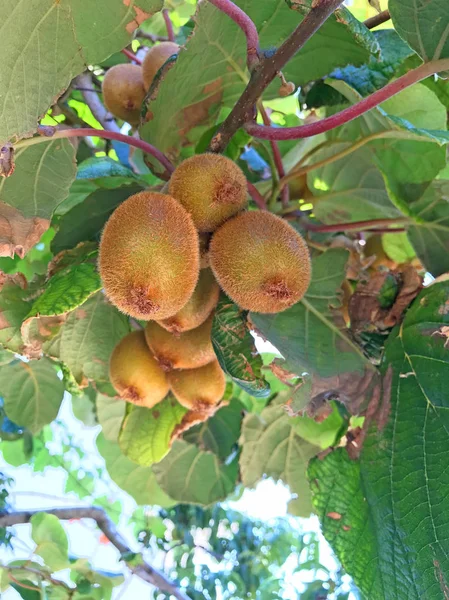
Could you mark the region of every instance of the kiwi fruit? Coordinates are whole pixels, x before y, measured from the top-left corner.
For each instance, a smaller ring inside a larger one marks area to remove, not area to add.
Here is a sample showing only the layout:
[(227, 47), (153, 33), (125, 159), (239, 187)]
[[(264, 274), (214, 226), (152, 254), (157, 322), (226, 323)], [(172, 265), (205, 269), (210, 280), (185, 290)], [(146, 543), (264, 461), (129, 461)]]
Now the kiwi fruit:
[(309, 286), (311, 274), (310, 258), (306, 243), (297, 231), (282, 219), (268, 212), (262, 211), (253, 211), (240, 214), (229, 220), (214, 233), (209, 248), (210, 263), (218, 282), (226, 294), (243, 309), (264, 313), (275, 313), (285, 310), (300, 300)]
[(99, 252), (99, 269), (106, 295), (119, 310), (135, 318), (145, 320), (155, 319), (159, 320), (171, 317), (181, 310), (193, 294), (199, 275), (199, 243), (198, 234), (188, 213), (179, 203), (169, 196), (155, 192), (146, 191), (131, 196), (116, 209), (107, 222), (102, 235)]
[(198, 411), (203, 411), (217, 405), (222, 398), (225, 391), (226, 382), (224, 374), (217, 360), (214, 360), (204, 366), (196, 369), (176, 371), (172, 371), (167, 375), (170, 387), (175, 397), (181, 405), (191, 410)]
[(176, 336), (161, 327), (158, 323), (150, 321), (146, 326), (145, 331), (145, 335), (147, 343), (154, 356), (162, 368), (167, 371), (174, 369), (195, 369), (203, 366), (215, 359), (215, 354), (212, 346), (211, 337), (211, 333), (213, 314), (211, 314), (202, 325), (194, 329), (187, 331)]
[(197, 285), (190, 299), (184, 307), (177, 313), (173, 316), (157, 322), (166, 330), (176, 335), (195, 328), (202, 324), (207, 318), (215, 307), (218, 301), (220, 289), (211, 270), (209, 269), (201, 269)]
[(173, 42), (163, 42), (152, 47), (146, 55), (143, 61), (142, 66), (143, 83), (146, 91), (148, 91), (157, 73), (168, 59), (179, 52), (179, 46)]
[(110, 359), (109, 370), (110, 379), (113, 386), (122, 399), (137, 405), (151, 408), (162, 400), (170, 390), (166, 375), (151, 354), (146, 343), (144, 331), (134, 331), (123, 338), (114, 349)]
[(182, 162), (175, 170), (171, 177), (169, 184), (169, 193), (181, 203), (191, 215), (199, 232), (213, 232), (228, 219), (243, 209), (247, 203), (247, 190), (246, 179), (242, 171), (233, 161), (226, 157), (210, 153), (194, 155)]
[(142, 75), (142, 69), (139, 65), (127, 64), (117, 64), (107, 71), (102, 83), (103, 99), (108, 110), (115, 116), (128, 122), (133, 125), (137, 125), (140, 120), (141, 107), (145, 96), (145, 92)]

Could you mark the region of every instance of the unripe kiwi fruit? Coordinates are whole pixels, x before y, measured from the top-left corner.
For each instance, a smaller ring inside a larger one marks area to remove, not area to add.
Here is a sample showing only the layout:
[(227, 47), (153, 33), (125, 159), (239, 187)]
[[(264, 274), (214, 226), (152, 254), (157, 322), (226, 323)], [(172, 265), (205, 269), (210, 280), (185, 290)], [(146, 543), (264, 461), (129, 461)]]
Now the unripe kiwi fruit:
[(190, 157), (181, 163), (175, 170), (171, 177), (169, 184), (169, 193), (180, 202), (191, 215), (199, 232), (212, 232), (228, 219), (243, 209), (247, 203), (247, 188), (246, 179), (240, 168), (230, 159), (221, 155), (207, 153)]
[(146, 55), (143, 61), (142, 66), (143, 81), (146, 92), (148, 91), (158, 71), (172, 55), (178, 54), (179, 50), (179, 46), (173, 42), (163, 42), (152, 47)]
[(117, 308), (137, 319), (163, 319), (173, 316), (187, 303), (194, 291), (199, 276), (199, 245), (198, 234), (188, 213), (181, 205), (168, 195), (148, 191), (139, 193), (130, 197), (115, 210), (104, 228), (100, 244), (99, 259), (99, 269), (106, 295)]
[(157, 322), (166, 330), (176, 335), (195, 328), (199, 326), (205, 321), (217, 304), (220, 292), (219, 286), (215, 279), (214, 275), (210, 269), (202, 269), (195, 289), (191, 297), (185, 306), (177, 313), (173, 316)]
[(196, 369), (172, 371), (167, 375), (172, 392), (181, 405), (191, 410), (198, 411), (204, 411), (218, 404), (222, 398), (225, 391), (226, 383), (224, 374), (217, 360), (214, 360), (204, 366)]
[(144, 331), (135, 331), (125, 336), (114, 349), (110, 359), (109, 370), (110, 379), (113, 386), (122, 399), (140, 406), (151, 408), (162, 400), (170, 390), (166, 375), (151, 354), (146, 343)]
[(211, 333), (213, 314), (211, 314), (205, 322), (197, 328), (187, 331), (176, 336), (161, 327), (155, 322), (149, 322), (145, 329), (145, 335), (147, 343), (153, 355), (163, 369), (167, 371), (174, 369), (192, 369), (201, 367), (215, 359), (215, 354), (212, 346), (211, 337)]
[(142, 68), (137, 65), (127, 63), (116, 65), (110, 68), (106, 73), (102, 83), (103, 99), (107, 108), (113, 115), (134, 125), (138, 124), (140, 119), (141, 106), (145, 97), (145, 92), (142, 75)]
[(309, 253), (305, 242), (298, 232), (282, 219), (266, 211), (253, 211), (240, 214), (228, 221), (215, 232), (210, 243), (209, 253), (211, 266), (219, 284), (228, 296), (244, 309), (262, 313), (275, 313), (285, 310), (300, 300), (306, 292), (310, 282), (311, 270)]

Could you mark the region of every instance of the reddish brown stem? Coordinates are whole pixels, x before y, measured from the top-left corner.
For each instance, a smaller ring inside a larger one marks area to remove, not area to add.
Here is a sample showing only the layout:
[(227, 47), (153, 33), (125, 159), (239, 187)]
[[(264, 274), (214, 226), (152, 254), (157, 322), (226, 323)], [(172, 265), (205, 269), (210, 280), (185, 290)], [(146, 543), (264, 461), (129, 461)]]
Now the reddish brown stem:
[(383, 10), (385, 11), (382, 11), (376, 15), (365, 20), (364, 24), (368, 29), (372, 29), (377, 26), (386, 22), (391, 19), (390, 12), (387, 10)]
[(122, 53), (137, 64), (141, 66), (142, 62), (134, 53), (130, 51), (125, 48), (126, 49), (122, 49)]
[(247, 181), (247, 186), (248, 192), (252, 199), (258, 207), (262, 210), (267, 210), (267, 206), (265, 200), (262, 195), (257, 189), (251, 182)]
[(324, 232), (335, 232), (351, 230), (375, 231), (378, 232), (382, 231), (397, 232), (397, 229), (387, 229), (386, 226), (392, 225), (392, 226), (408, 222), (407, 218), (397, 218), (393, 219), (385, 219), (369, 220), (346, 223), (341, 223), (329, 225), (318, 225), (307, 222), (304, 223), (304, 227), (309, 231), (326, 233)]
[(164, 9), (163, 8), (162, 13), (165, 23), (167, 31), (168, 40), (172, 42), (175, 42), (175, 36), (173, 26), (173, 24), (170, 17), (168, 9)]
[(39, 127), (39, 132), (46, 137), (51, 137), (52, 139), (63, 138), (91, 136), (122, 142), (139, 149), (157, 159), (160, 164), (165, 167), (167, 172), (163, 178), (169, 179), (170, 174), (174, 171), (174, 166), (164, 154), (152, 145), (144, 141), (137, 138), (112, 131), (101, 130), (92, 128), (59, 129), (46, 127)]
[(435, 73), (449, 69), (449, 58), (423, 64), (388, 84), (383, 88), (377, 91), (353, 105), (331, 116), (316, 122), (295, 127), (275, 128), (250, 122), (245, 124), (245, 128), (253, 137), (270, 140), (291, 140), (309, 137), (329, 131), (353, 120), (405, 89)]
[[(270, 141), (273, 157), (279, 179), (280, 180), (285, 176), (285, 172), (279, 147), (276, 141)], [(281, 198), (282, 206), (285, 208), (289, 205), (289, 188), (286, 184), (281, 190)], [(265, 109), (262, 102), (259, 102), (259, 110), (261, 114), (263, 121), (265, 125), (270, 126), (271, 122), (270, 118)]]
[(247, 42), (247, 64), (250, 71), (254, 69), (259, 63), (259, 38), (256, 26), (246, 13), (242, 10), (230, 0), (209, 0), (213, 5), (226, 14), (240, 27), (245, 35)]

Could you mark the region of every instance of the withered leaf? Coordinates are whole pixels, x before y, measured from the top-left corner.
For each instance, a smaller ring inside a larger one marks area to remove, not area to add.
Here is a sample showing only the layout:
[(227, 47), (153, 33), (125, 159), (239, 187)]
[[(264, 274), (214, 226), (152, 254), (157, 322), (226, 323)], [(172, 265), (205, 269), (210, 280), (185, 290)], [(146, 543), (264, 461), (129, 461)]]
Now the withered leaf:
[(46, 219), (36, 217), (26, 218), (17, 209), (0, 201), (0, 256), (13, 258), (16, 254), (21, 258), (39, 241), (44, 232), (48, 229), (50, 222)]

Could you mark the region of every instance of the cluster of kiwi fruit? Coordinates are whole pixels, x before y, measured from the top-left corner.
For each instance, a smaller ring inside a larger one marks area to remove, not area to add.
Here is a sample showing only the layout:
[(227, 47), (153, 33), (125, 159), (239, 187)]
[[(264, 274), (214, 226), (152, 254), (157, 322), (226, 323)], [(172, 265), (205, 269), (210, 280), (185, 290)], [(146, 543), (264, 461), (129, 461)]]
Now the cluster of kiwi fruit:
[(107, 71), (102, 83), (103, 100), (108, 110), (116, 117), (128, 122), (133, 125), (137, 125), (140, 121), (141, 107), (145, 97), (151, 86), (157, 73), (166, 62), (170, 58), (179, 52), (179, 46), (173, 42), (162, 42), (150, 49), (146, 55), (141, 66), (129, 63), (119, 64), (112, 67)]
[(243, 309), (265, 313), (280, 312), (296, 303), (306, 292), (310, 279), (310, 259), (306, 244), (298, 232), (282, 219), (268, 212), (247, 210), (247, 183), (243, 172), (233, 161), (221, 155), (201, 154), (187, 159), (176, 168), (168, 184), (168, 194), (146, 191), (131, 196), (114, 211), (104, 228), (100, 244), (99, 268), (106, 296), (119, 310), (146, 324), (144, 331), (135, 331), (124, 338), (114, 350), (110, 364), (111, 383), (123, 399), (149, 408), (161, 401), (170, 390), (182, 405), (196, 412), (209, 412), (220, 403), (225, 390), (225, 377), (215, 356), (211, 341), (212, 320), (221, 289)]

